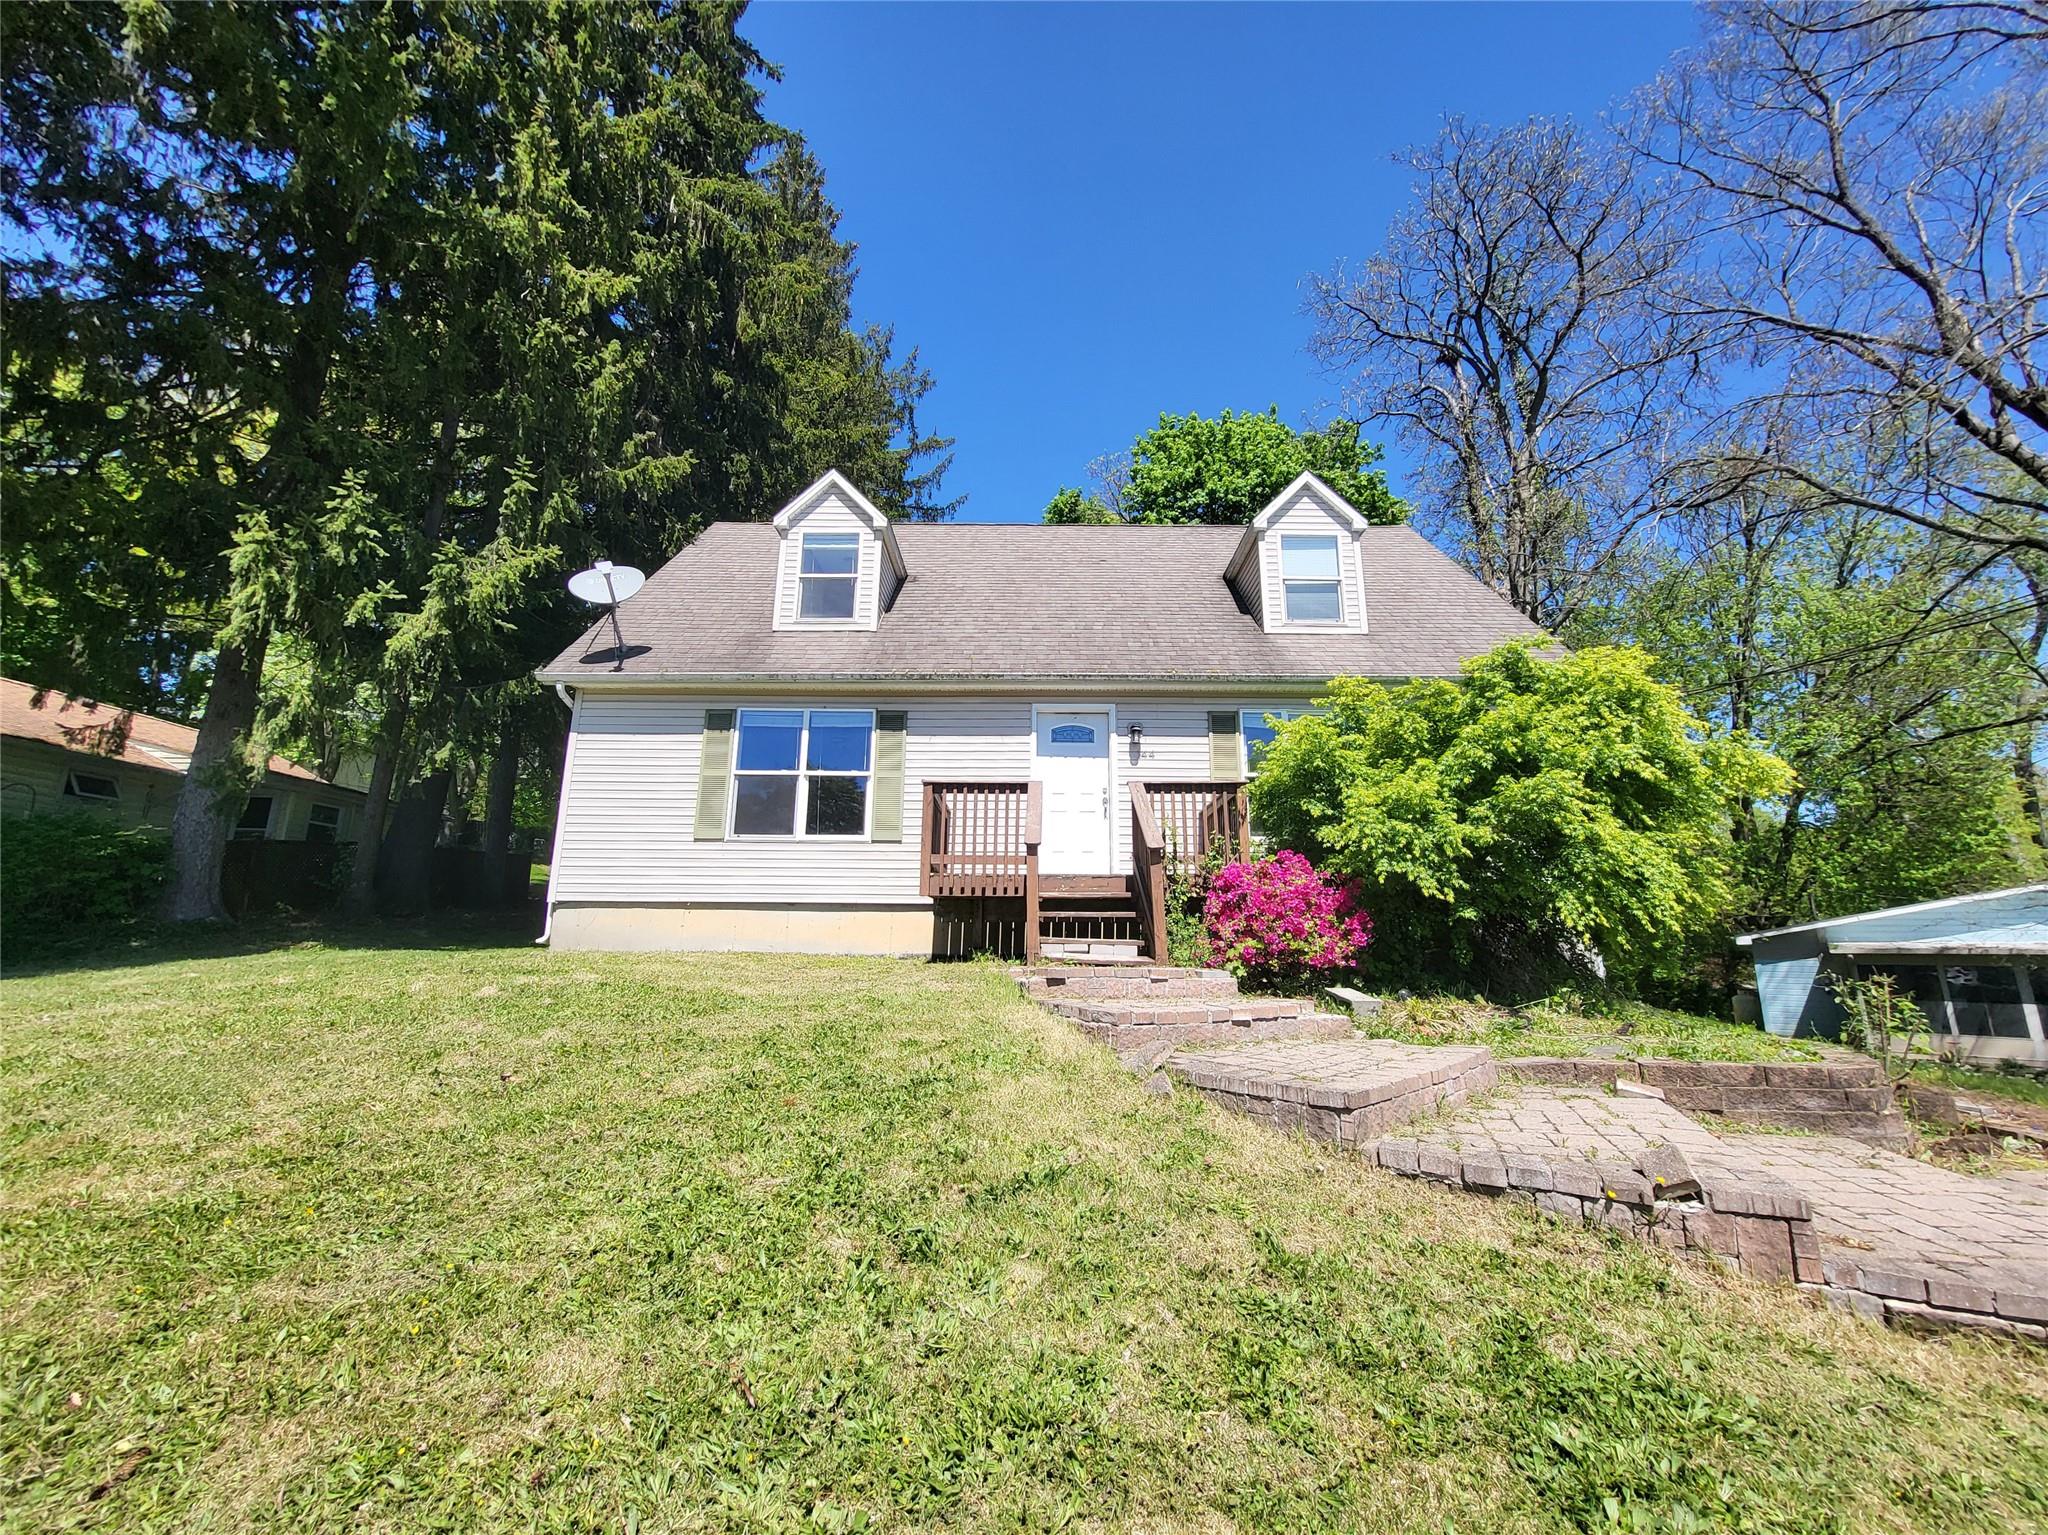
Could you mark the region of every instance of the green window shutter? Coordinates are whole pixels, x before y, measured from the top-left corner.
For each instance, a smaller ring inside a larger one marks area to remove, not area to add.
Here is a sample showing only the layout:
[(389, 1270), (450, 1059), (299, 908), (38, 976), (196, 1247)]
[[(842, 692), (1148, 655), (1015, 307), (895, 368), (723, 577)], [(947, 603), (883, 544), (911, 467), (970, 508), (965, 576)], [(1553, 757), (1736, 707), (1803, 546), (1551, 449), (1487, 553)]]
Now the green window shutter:
[(734, 750), (735, 710), (706, 710), (703, 732), (694, 831), (695, 840), (724, 840), (726, 813)]
[(1244, 776), (1239, 724), (1241, 718), (1236, 711), (1210, 711), (1209, 716), (1210, 770), (1213, 781), (1239, 782)]
[(871, 841), (879, 843), (901, 842), (903, 837), (904, 775), (907, 713), (903, 711), (877, 711), (872, 792)]

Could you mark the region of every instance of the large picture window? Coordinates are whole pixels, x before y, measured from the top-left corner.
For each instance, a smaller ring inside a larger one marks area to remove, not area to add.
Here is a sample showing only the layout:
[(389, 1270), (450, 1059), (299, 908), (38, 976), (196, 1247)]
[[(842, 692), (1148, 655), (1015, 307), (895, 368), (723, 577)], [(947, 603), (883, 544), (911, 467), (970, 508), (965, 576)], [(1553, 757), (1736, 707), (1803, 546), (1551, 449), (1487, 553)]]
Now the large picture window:
[(855, 616), (855, 602), (858, 577), (859, 534), (809, 533), (802, 535), (800, 550), (799, 593), (799, 619), (815, 621), (850, 620)]
[(1338, 541), (1335, 535), (1283, 535), (1281, 539), (1281, 566), (1286, 620), (1291, 623), (1340, 623), (1342, 619)]
[(871, 711), (835, 710), (743, 710), (739, 712), (731, 829), (736, 837), (862, 837), (867, 836), (874, 719)]

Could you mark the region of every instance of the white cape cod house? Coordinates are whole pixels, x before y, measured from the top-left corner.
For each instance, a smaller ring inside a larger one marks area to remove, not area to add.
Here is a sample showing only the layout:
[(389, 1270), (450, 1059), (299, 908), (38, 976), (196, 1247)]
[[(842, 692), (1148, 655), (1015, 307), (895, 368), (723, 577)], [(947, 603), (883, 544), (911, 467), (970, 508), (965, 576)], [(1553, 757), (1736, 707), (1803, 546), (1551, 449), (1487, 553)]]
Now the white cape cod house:
[(548, 897), (549, 941), (561, 947), (923, 954), (999, 949), (1022, 953), (1161, 952), (1165, 865), (1219, 840), (1244, 845), (1247, 753), (1340, 674), (1395, 679), (1456, 675), (1464, 659), (1541, 632), (1411, 529), (1372, 526), (1317, 478), (1302, 475), (1246, 527), (893, 524), (836, 471), (809, 488), (768, 523), (714, 523), (618, 609), (623, 648), (603, 622), (538, 674), (563, 692), (572, 712)]

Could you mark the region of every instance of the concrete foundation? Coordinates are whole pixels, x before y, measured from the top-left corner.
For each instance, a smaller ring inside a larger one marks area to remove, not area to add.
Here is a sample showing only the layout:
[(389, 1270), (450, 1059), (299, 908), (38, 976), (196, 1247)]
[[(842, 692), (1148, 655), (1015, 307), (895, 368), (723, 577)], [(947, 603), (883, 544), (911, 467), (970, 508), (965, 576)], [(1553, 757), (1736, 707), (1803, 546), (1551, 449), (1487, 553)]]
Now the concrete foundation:
[(931, 909), (828, 906), (627, 906), (563, 904), (554, 909), (549, 945), (568, 950), (767, 952), (924, 957), (934, 952), (934, 918)]

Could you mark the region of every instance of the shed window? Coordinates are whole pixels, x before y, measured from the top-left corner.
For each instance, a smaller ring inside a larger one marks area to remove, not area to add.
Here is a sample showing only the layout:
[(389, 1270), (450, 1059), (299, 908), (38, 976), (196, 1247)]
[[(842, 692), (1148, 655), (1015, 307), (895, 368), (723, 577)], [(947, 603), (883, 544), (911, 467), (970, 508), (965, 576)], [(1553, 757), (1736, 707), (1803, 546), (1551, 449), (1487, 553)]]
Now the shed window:
[(846, 620), (854, 618), (860, 540), (857, 534), (805, 533), (801, 541), (799, 581), (799, 619), (819, 621)]
[(1925, 1027), (1932, 1033), (1949, 1034), (1947, 1008), (1940, 971), (1934, 965), (1902, 963), (1859, 967), (1864, 976), (1889, 976), (1899, 992), (1912, 1001), (1923, 1015)]
[[(2031, 1036), (2019, 971), (2008, 965), (1886, 963), (1857, 967), (1864, 976), (1887, 975), (1919, 1006), (1935, 1036), (1967, 1035), (2025, 1039)], [(2042, 994), (2037, 980), (2034, 996)]]
[(1948, 966), (1944, 972), (1956, 1033), (2013, 1038), (2030, 1037), (2017, 972), (2009, 965), (1967, 966)]
[(1287, 622), (1335, 623), (1342, 622), (1338, 545), (1336, 535), (1283, 535), (1281, 539), (1281, 569)]
[(874, 718), (871, 711), (828, 710), (740, 710), (731, 830), (734, 837), (863, 837), (867, 835)]
[(338, 840), (341, 815), (341, 807), (329, 804), (314, 804), (309, 811), (306, 839), (309, 843), (331, 844)]
[(260, 840), (268, 836), (274, 801), (270, 795), (250, 796), (246, 802), (231, 835), (231, 840)]
[(74, 772), (69, 772), (66, 777), (63, 790), (64, 796), (96, 804), (112, 805), (119, 802), (119, 786), (117, 780), (108, 776)]

